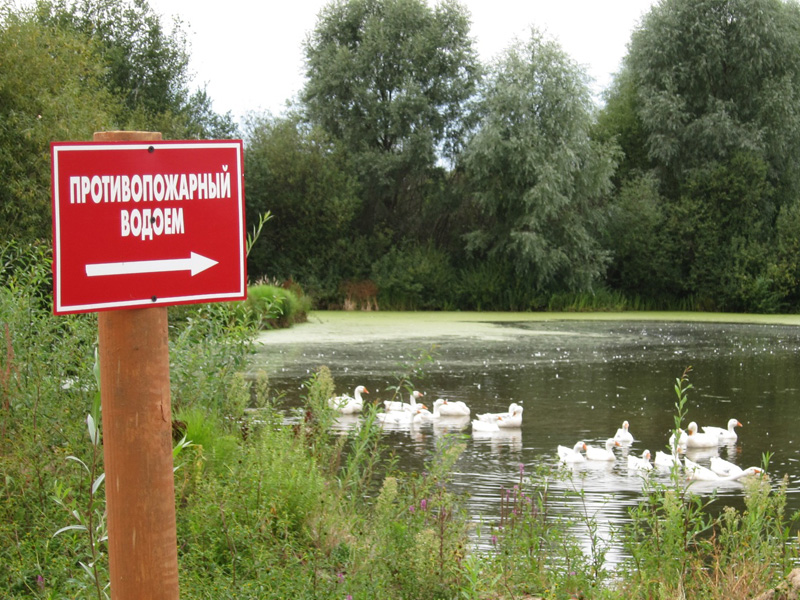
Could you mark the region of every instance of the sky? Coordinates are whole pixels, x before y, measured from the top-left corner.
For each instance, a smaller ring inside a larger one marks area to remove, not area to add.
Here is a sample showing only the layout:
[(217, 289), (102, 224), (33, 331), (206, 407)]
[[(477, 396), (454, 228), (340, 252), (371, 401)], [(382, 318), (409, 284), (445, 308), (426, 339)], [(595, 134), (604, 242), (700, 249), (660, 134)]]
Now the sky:
[[(270, 112), (277, 115), (285, 111), (287, 101), (296, 97), (304, 84), (302, 44), (315, 26), (318, 13), (330, 0), (229, 0), (213, 3), (201, 0), (149, 0), (150, 6), (170, 24), (175, 16), (181, 19), (189, 40), (191, 57), (190, 70), (194, 76), (192, 88), (205, 87), (218, 114), (230, 112), (237, 122), (249, 112)], [(592, 90), (596, 97), (608, 86), (626, 52), (631, 33), (656, 0), (459, 0), (471, 12), (472, 32), (481, 62), (487, 63), (510, 45), (514, 39), (527, 39), (530, 27), (534, 26), (559, 42), (564, 50), (585, 69), (594, 82)]]

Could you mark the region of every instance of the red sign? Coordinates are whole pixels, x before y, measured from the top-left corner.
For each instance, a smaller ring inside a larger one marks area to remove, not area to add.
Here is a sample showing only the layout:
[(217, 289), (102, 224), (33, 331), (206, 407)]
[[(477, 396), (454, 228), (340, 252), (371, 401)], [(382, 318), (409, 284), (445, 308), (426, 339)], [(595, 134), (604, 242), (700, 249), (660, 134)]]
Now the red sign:
[(193, 141), (52, 143), (54, 313), (58, 314), (188, 303), (239, 300), (246, 299), (246, 263), (242, 141)]

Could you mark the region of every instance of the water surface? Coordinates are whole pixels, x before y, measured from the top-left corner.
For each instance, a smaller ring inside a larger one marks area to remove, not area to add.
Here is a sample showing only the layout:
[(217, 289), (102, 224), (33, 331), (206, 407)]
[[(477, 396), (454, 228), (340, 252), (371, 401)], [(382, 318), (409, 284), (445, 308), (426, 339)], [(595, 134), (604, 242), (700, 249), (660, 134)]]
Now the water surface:
[[(692, 456), (703, 465), (715, 453), (743, 467), (761, 465), (763, 452), (771, 452), (770, 479), (789, 478), (789, 509), (800, 510), (800, 368), (800, 319), (794, 316), (767, 318), (756, 324), (730, 315), (674, 315), (643, 314), (597, 315), (581, 319), (558, 315), (453, 313), (322, 313), (313, 313), (308, 323), (262, 335), (260, 349), (253, 366), (267, 371), (273, 389), (285, 393), (286, 410), (299, 403), (303, 383), (320, 364), (330, 367), (338, 392), (350, 392), (358, 384), (370, 389), (369, 400), (388, 400), (397, 375), (424, 353), (435, 357), (415, 386), (426, 395), (429, 405), (438, 397), (464, 401), (474, 413), (503, 411), (513, 401), (525, 407), (522, 428), (497, 434), (473, 434), (468, 421), (389, 430), (386, 434), (404, 469), (421, 469), (439, 436), (461, 430), (467, 435), (467, 448), (456, 465), (454, 487), (467, 493), (470, 513), (489, 522), (498, 515), (500, 494), (519, 480), (520, 464), (528, 473), (537, 463), (557, 464), (557, 445), (572, 446), (578, 440), (600, 446), (627, 419), (636, 442), (629, 448), (616, 449), (616, 462), (579, 470), (571, 483), (584, 491), (589, 511), (608, 528), (625, 520), (627, 508), (641, 499), (642, 477), (626, 469), (626, 453), (665, 450), (675, 414), (675, 380), (691, 365), (687, 422), (723, 427), (731, 417), (743, 423), (737, 443)], [(741, 504), (742, 486), (731, 483), (717, 489), (721, 503)], [(710, 493), (710, 487), (698, 486), (698, 493)], [(357, 419), (343, 419), (343, 427)], [(567, 502), (561, 510), (574, 510)]]

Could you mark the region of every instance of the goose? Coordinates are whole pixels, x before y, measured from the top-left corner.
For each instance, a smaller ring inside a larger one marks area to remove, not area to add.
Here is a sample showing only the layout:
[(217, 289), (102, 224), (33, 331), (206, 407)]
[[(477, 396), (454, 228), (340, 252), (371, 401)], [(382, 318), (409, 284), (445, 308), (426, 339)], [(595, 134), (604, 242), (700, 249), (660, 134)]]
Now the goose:
[(434, 419), (434, 415), (426, 408), (422, 405), (418, 405), (418, 408), (412, 412), (412, 424), (418, 424), (431, 423)]
[(678, 432), (677, 445), (676, 444), (675, 432), (672, 433), (669, 439), (668, 445), (671, 448), (685, 449), (687, 445), (687, 441), (688, 437), (686, 433), (683, 429), (680, 428), (676, 431)]
[(621, 444), (612, 438), (606, 440), (604, 448), (600, 448), (589, 445), (586, 448), (586, 460), (607, 461), (612, 461), (616, 459), (616, 457), (612, 449), (615, 446), (620, 446)]
[[(438, 398), (433, 404), (433, 411), (428, 411), (426, 405), (417, 405), (416, 411), (419, 411), (420, 418), (428, 421), (439, 420), (445, 416), (441, 414), (441, 406), (445, 403), (444, 399)], [(464, 418), (463, 416), (458, 418)]]
[(704, 481), (717, 482), (736, 481), (744, 477), (755, 475), (762, 473), (762, 469), (755, 467), (750, 467), (739, 472), (725, 476), (721, 476), (710, 469), (702, 466), (694, 462), (687, 458), (684, 458), (685, 468), (688, 479), (695, 481)]
[(405, 403), (401, 401), (390, 401), (388, 400), (383, 402), (385, 410), (388, 412), (393, 411), (399, 411), (404, 410), (414, 412), (419, 407), (423, 407), (428, 408), (423, 404), (418, 404), (416, 399), (424, 397), (424, 393), (415, 390), (411, 393), (409, 403)]
[(705, 433), (698, 433), (698, 428), (696, 422), (690, 422), (687, 428), (686, 448), (712, 448), (718, 446), (720, 441), (718, 437)]
[(362, 411), (363, 407), (362, 393), (369, 393), (365, 386), (359, 384), (354, 391), (354, 397), (352, 397), (345, 395), (329, 398), (328, 403), (331, 408), (343, 414), (350, 414), (359, 413)]
[(522, 419), (523, 407), (519, 405), (514, 405), (515, 407), (513, 411), (507, 416), (502, 416), (498, 418), (497, 425), (501, 428), (520, 428), (522, 424)]
[(581, 452), (581, 450), (586, 450), (587, 446), (583, 441), (576, 443), (574, 447), (570, 448), (565, 446), (559, 445), (557, 449), (559, 457), (561, 461), (568, 464), (581, 463), (586, 461), (586, 457)]
[(666, 469), (671, 469), (675, 466), (681, 464), (676, 454), (668, 454), (661, 451), (657, 451), (654, 462), (655, 466)]
[(521, 412), (522, 407), (515, 403), (511, 403), (508, 408), (508, 412), (496, 413), (486, 413), (477, 415), (478, 420), (489, 422), (493, 422), (499, 417), (506, 418), (512, 416), (515, 412), (518, 407)]
[(432, 417), (431, 413), (426, 409), (419, 407), (414, 411), (399, 410), (380, 413), (377, 413), (376, 417), (382, 424), (401, 425), (411, 425), (418, 424), (430, 421)]
[(439, 408), (441, 416), (470, 416), (470, 410), (465, 403), (461, 401), (451, 402), (443, 398), (443, 402)]
[(724, 477), (742, 472), (744, 469), (720, 457), (716, 456), (710, 459), (710, 469), (716, 474)]
[(738, 437), (734, 427), (742, 427), (742, 424), (737, 419), (733, 418), (728, 421), (727, 429), (719, 427), (707, 426), (702, 427), (703, 432), (712, 436), (716, 436), (721, 441), (735, 441)]
[(496, 421), (490, 422), (478, 420), (472, 420), (472, 432), (496, 432), (500, 430), (500, 424), (499, 424), (503, 417), (497, 417)]
[(629, 469), (647, 471), (652, 470), (653, 466), (650, 462), (651, 455), (649, 450), (645, 449), (643, 452), (641, 457), (637, 457), (629, 454), (627, 458), (627, 465)]
[(614, 439), (621, 444), (632, 444), (634, 440), (633, 436), (629, 431), (629, 423), (626, 419), (622, 424), (621, 428), (617, 430)]

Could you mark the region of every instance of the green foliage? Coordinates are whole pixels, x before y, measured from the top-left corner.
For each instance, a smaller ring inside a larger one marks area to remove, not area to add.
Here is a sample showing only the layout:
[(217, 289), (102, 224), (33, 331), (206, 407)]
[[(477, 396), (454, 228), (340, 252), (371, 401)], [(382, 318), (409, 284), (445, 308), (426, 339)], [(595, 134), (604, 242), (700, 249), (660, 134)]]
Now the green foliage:
[[(87, 442), (87, 415), (91, 410), (97, 388), (93, 373), (96, 319), (92, 314), (55, 318), (52, 314), (50, 249), (42, 245), (7, 242), (0, 246), (0, 334), (2, 338), (0, 357), (0, 495), (0, 561), (5, 567), (0, 575), (0, 594), (4, 597), (45, 597), (55, 589), (73, 597), (94, 586), (85, 577), (103, 581), (103, 559), (96, 554), (102, 535), (94, 537), (102, 525), (102, 505), (95, 501), (93, 485), (100, 470), (97, 446)], [(54, 533), (66, 526), (83, 526), (81, 530), (71, 529), (55, 537)], [(79, 560), (88, 567), (89, 573), (79, 565)], [(61, 505), (53, 501), (53, 495), (61, 500)], [(80, 465), (89, 465), (89, 474)]]
[(626, 63), (632, 71), (638, 95), (637, 114), (644, 128), (648, 155), (667, 172), (672, 182), (679, 182), (681, 173), (715, 160), (721, 161), (739, 152), (758, 152), (773, 169), (771, 176), (797, 179), (796, 156), (800, 121), (792, 107), (800, 86), (800, 40), (796, 34), (800, 18), (800, 6), (775, 0), (705, 0), (697, 2), (688, 0), (671, 0), (654, 7), (645, 17), (640, 28), (634, 33)]
[[(676, 296), (673, 282), (678, 279), (677, 264), (671, 257), (677, 255), (683, 246), (681, 235), (670, 235), (667, 229), (667, 210), (658, 190), (658, 180), (651, 174), (630, 177), (623, 182), (610, 206), (604, 241), (612, 256), (606, 278), (608, 285), (627, 294), (636, 294), (652, 299), (662, 299)], [(654, 272), (659, 273), (661, 277), (653, 277)]]
[(93, 132), (110, 128), (119, 104), (103, 86), (104, 68), (91, 41), (73, 31), (48, 27), (42, 24), (33, 10), (12, 12), (5, 3), (0, 9), (0, 101), (0, 229), (0, 240), (18, 239), (25, 241), (48, 238), (52, 227), (50, 216), (50, 174), (49, 143), (55, 140), (89, 140)]
[(320, 14), (317, 25), (305, 46), (307, 82), (302, 96), (310, 121), (319, 126), (348, 150), (364, 193), (362, 231), (368, 231), (377, 225), (385, 224), (402, 234), (408, 219), (417, 213), (422, 203), (419, 192), (435, 163), (438, 150), (451, 155), (461, 143), (463, 133), (470, 125), (465, 106), (475, 90), (479, 69), (472, 40), (469, 36), (469, 19), (463, 8), (454, 2), (442, 2), (432, 8), (420, 0), (349, 0), (329, 3)]
[(163, 17), (156, 13), (146, 0), (38, 0), (40, 18), (51, 27), (76, 32), (93, 42), (104, 69), (104, 86), (120, 104), (115, 120), (119, 128), (161, 131), (167, 139), (205, 138), (220, 139), (235, 135), (236, 127), (230, 115), (219, 115), (213, 111), (211, 100), (203, 89), (190, 93), (189, 51), (187, 39), (179, 18), (174, 21), (171, 28), (165, 26)]
[(192, 460), (202, 461), (204, 468), (210, 468), (216, 470), (220, 470), (241, 457), (238, 446), (240, 436), (236, 435), (238, 431), (231, 433), (230, 428), (225, 426), (222, 416), (214, 413), (202, 406), (197, 404), (174, 411), (174, 422), (178, 427), (189, 445), (186, 446), (188, 453), (192, 455)]
[[(617, 139), (626, 157), (617, 176), (621, 191), (613, 207), (626, 221), (609, 229), (609, 248), (616, 254), (608, 283), (630, 293), (656, 298), (665, 293), (691, 300), (704, 310), (767, 312), (786, 311), (797, 299), (785, 284), (792, 279), (797, 249), (786, 237), (785, 220), (791, 213), (800, 189), (799, 159), (800, 120), (794, 108), (800, 89), (800, 40), (796, 33), (800, 24), (800, 6), (776, 0), (697, 0), (670, 0), (653, 7), (633, 35), (622, 72), (608, 94), (607, 103), (594, 132), (598, 139)], [(644, 209), (642, 222), (627, 230), (623, 226), (637, 206)], [(656, 183), (657, 196), (642, 187), (645, 177)], [(783, 253), (777, 264), (773, 252), (780, 236)], [(650, 264), (649, 280), (640, 276)]]
[(452, 437), (443, 439), (433, 456), (427, 461), (425, 473), (421, 476), (389, 476), (385, 478), (373, 510), (371, 523), (370, 556), (355, 557), (359, 575), (354, 579), (368, 597), (400, 597), (412, 599), (454, 598), (461, 585), (463, 574), (462, 564), (467, 552), (467, 521), (456, 497), (446, 489), (453, 467), (465, 446), (459, 439)]
[(565, 290), (587, 290), (603, 274), (607, 257), (597, 244), (596, 228), (602, 223), (601, 202), (610, 189), (610, 180), (616, 162), (613, 146), (590, 141), (589, 135), (592, 119), (591, 99), (584, 73), (557, 44), (532, 30), (530, 40), (511, 46), (494, 66), (483, 92), (483, 120), (465, 155), (465, 169), (474, 186), (476, 200), (486, 218), (479, 229), (468, 234), (468, 248), (479, 257), (486, 256), (513, 266), (515, 277), (524, 278), (535, 292)]
[[(411, 599), (517, 597), (668, 600), (680, 596), (715, 600), (748, 598), (776, 583), (797, 560), (796, 515), (786, 515), (787, 481), (773, 490), (765, 479), (747, 490), (744, 511), (726, 509), (712, 516), (714, 498), (702, 500), (676, 478), (670, 486), (647, 486), (645, 499), (631, 512), (631, 521), (616, 533), (631, 557), (611, 575), (606, 558), (608, 544), (587, 501), (577, 518), (558, 517), (554, 480), (562, 475), (538, 466), (530, 477), (520, 465), (518, 485), (504, 492), (500, 519), (487, 524), (492, 540), (485, 550), (470, 543), (469, 531), (475, 522), (449, 484), (465, 444), (459, 435), (442, 437), (420, 473), (397, 473), (375, 417), (375, 406), (367, 405), (359, 427), (342, 436), (330, 428), (338, 416), (327, 406), (335, 388), (329, 369), (321, 368), (306, 382), (303, 406), (289, 419), (276, 407), (265, 381), (247, 382), (242, 378), (254, 330), (231, 325), (233, 307), (223, 304), (176, 307), (171, 313), (172, 393), (183, 440), (176, 445), (176, 497), (181, 589), (184, 598), (362, 598)], [(0, 596), (11, 598), (105, 598), (107, 569), (97, 382), (94, 375), (95, 318), (91, 315), (56, 317), (51, 314), (49, 252), (41, 247), (11, 243), (0, 246), (0, 324), (5, 344), (0, 356), (0, 491)], [(432, 350), (399, 367), (397, 390), (407, 392), (431, 358)], [(676, 427), (686, 417), (688, 370), (676, 382)], [(590, 538), (588, 548), (574, 535), (577, 527)], [(577, 485), (563, 493), (582, 498)], [(260, 408), (244, 413), (245, 404)]]
[(379, 290), (379, 304), (383, 309), (406, 310), (426, 310), (446, 308), (453, 305), (452, 287), (455, 279), (455, 273), (449, 263), (448, 255), (429, 244), (425, 246), (413, 245), (404, 250), (394, 247), (372, 265), (372, 278)]
[[(317, 129), (305, 126), (296, 114), (283, 117), (251, 115), (246, 125), (247, 215), (250, 223), (256, 215), (269, 211), (273, 218), (259, 242), (253, 249), (248, 260), (248, 271), (253, 278), (266, 276), (272, 279), (302, 281), (315, 297), (328, 296), (338, 287), (339, 280), (328, 282), (331, 273), (343, 279), (353, 275), (347, 270), (354, 261), (352, 224), (360, 204), (356, 184), (348, 169), (345, 155)], [(364, 264), (364, 260), (358, 256), (355, 262)], [(313, 243), (307, 243), (309, 236), (313, 236)]]
[(122, 128), (163, 131), (165, 138), (206, 137), (230, 137), (236, 129), (230, 117), (214, 114), (209, 97), (202, 91), (188, 92), (188, 51), (180, 27), (168, 32), (145, 0), (39, 0), (31, 6), (18, 9), (6, 1), (0, 8), (0, 123), (0, 239), (49, 239), (52, 226), (50, 215), (50, 172), (49, 145), (51, 141), (90, 140), (94, 132)]
[(203, 406), (217, 414), (237, 418), (241, 416), (249, 398), (248, 386), (243, 375), (253, 344), (253, 330), (248, 323), (235, 318), (235, 306), (230, 303), (198, 304), (171, 308), (170, 341), (172, 404), (174, 410), (178, 411), (197, 405)]
[[(502, 490), (500, 519), (489, 531), (489, 549), (482, 554), (482, 567), (486, 578), (494, 578), (493, 587), (507, 590), (511, 593), (558, 598), (582, 597), (599, 598), (610, 589), (605, 560), (608, 542), (600, 539), (597, 519), (589, 511), (584, 501), (584, 515), (577, 517), (560, 516), (555, 508), (565, 495), (582, 499), (584, 493), (578, 489), (579, 482), (572, 481), (573, 473), (565, 471), (555, 472), (546, 467), (536, 466), (532, 474), (526, 475), (524, 465), (519, 464), (519, 482), (510, 489)], [(589, 539), (589, 549), (578, 544), (573, 532), (578, 530), (584, 530)], [(554, 481), (566, 481), (572, 485), (561, 492), (556, 492), (553, 485)]]
[(305, 320), (307, 314), (311, 309), (310, 300), (302, 294), (302, 290), (297, 287), (297, 292), (277, 286), (262, 284), (248, 286), (248, 298), (243, 302), (236, 305), (236, 320), (247, 323), (256, 329), (269, 329), (288, 326)]
[(745, 312), (776, 312), (780, 302), (770, 282), (765, 280), (773, 260), (772, 243), (776, 208), (772, 201), (773, 190), (766, 181), (766, 165), (753, 156), (737, 154), (730, 160), (730, 166), (711, 163), (705, 168), (691, 171), (682, 186), (680, 198), (674, 212), (675, 222), (667, 230), (682, 232), (681, 255), (675, 257), (677, 264), (681, 264), (685, 289), (689, 294), (708, 299), (706, 305), (711, 309)]

